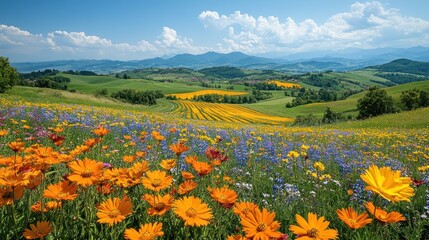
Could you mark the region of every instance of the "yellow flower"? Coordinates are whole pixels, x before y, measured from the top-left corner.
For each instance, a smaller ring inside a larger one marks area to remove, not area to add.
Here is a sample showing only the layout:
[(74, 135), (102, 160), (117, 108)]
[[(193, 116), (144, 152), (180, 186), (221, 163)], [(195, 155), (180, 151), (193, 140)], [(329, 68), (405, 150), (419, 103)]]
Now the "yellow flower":
[(410, 198), (414, 195), (414, 189), (409, 184), (413, 181), (408, 177), (401, 177), (401, 171), (392, 171), (390, 167), (382, 167), (380, 170), (377, 166), (373, 165), (360, 177), (370, 186), (366, 186), (365, 190), (369, 190), (381, 196), (387, 200), (393, 202), (406, 201), (410, 202)]
[(325, 167), (323, 163), (321, 162), (315, 162), (313, 165), (316, 170), (320, 171), (324, 171), (325, 169)]

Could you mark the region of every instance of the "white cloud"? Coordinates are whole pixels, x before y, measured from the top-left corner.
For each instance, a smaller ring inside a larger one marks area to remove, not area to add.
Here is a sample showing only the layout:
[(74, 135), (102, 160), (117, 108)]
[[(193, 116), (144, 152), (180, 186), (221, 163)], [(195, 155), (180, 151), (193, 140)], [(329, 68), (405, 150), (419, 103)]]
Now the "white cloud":
[(284, 22), (274, 16), (263, 17), (265, 16), (254, 17), (237, 11), (229, 15), (222, 15), (214, 11), (203, 11), (198, 17), (206, 27), (213, 27), (218, 30), (222, 30), (225, 35), (224, 43), (220, 45), (222, 49), (236, 50), (251, 53), (262, 53), (268, 51), (287, 51), (292, 52), (318, 50), (336, 50), (354, 47), (358, 48), (391, 47), (406, 47), (418, 45), (428, 45), (427, 38), (417, 38), (420, 36), (429, 34), (429, 21), (423, 19), (401, 15), (398, 9), (387, 8), (379, 2), (369, 2), (363, 3), (357, 2), (352, 4), (349, 11), (336, 14), (324, 22), (319, 24), (310, 18), (298, 23), (289, 16)]
[(171, 54), (187, 52), (196, 53), (201, 53), (205, 48), (194, 46), (192, 40), (178, 35), (174, 29), (165, 26), (157, 41), (153, 43), (143, 40), (133, 44), (127, 43), (115, 43), (108, 39), (92, 35), (88, 35), (84, 32), (52, 31), (45, 36), (41, 35), (36, 35), (13, 26), (0, 25), (0, 49), (3, 55), (9, 57), (13, 61), (26, 61), (30, 60), (35, 61), (46, 60), (86, 58), (91, 59), (98, 59), (102, 58), (128, 60), (154, 57), (165, 54)]

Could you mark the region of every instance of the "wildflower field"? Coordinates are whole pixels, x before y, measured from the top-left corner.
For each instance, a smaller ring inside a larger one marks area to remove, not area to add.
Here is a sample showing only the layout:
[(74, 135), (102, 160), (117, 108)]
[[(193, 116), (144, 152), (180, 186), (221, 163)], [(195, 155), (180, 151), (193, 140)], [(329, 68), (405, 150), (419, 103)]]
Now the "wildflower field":
[(267, 125), (246, 125), (211, 121), (203, 123), (129, 111), (114, 110), (107, 108), (57, 104), (38, 104), (0, 99), (0, 239), (245, 239), (426, 239), (429, 234), (429, 193), (427, 184), (429, 180), (429, 129), (345, 129), (301, 128)]

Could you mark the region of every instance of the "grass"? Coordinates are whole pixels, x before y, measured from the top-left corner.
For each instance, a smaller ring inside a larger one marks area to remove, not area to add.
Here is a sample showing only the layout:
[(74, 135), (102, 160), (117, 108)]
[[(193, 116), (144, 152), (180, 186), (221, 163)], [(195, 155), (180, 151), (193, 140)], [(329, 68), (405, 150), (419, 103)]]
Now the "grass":
[(135, 110), (149, 112), (169, 112), (176, 109), (177, 105), (171, 101), (164, 99), (158, 99), (157, 104), (152, 106), (138, 105), (133, 105), (109, 98), (97, 97), (93, 95), (84, 93), (73, 93), (66, 91), (43, 88), (37, 88), (18, 86), (16, 86), (5, 95), (11, 98), (20, 99), (27, 102), (44, 103), (57, 103), (76, 104), (89, 106), (106, 107), (115, 109)]
[(420, 109), (398, 113), (379, 116), (364, 120), (352, 121), (347, 122), (343, 122), (331, 125), (327, 125), (326, 128), (338, 129), (339, 128), (349, 129), (354, 128), (372, 129), (393, 128), (416, 129), (429, 129), (429, 107)]

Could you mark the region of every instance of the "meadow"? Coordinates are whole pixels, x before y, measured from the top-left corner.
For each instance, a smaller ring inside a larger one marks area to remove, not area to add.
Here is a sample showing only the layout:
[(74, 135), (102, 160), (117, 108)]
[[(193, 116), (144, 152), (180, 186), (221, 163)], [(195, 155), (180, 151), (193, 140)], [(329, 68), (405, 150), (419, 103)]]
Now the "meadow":
[[(1, 98), (0, 121), (0, 235), (4, 239), (38, 238), (53, 239), (242, 239), (250, 238), (259, 239), (332, 239), (337, 236), (341, 239), (425, 239), (429, 234), (429, 193), (428, 189), (429, 129), (426, 125), (417, 125), (408, 129), (401, 129), (394, 123), (371, 128), (363, 121), (352, 129), (345, 126), (301, 128), (259, 124), (194, 121), (160, 113), (147, 113), (140, 110), (60, 103), (39, 103), (5, 95)], [(382, 185), (371, 184), (370, 176)], [(428, 109), (422, 109), (417, 115), (427, 114)]]

